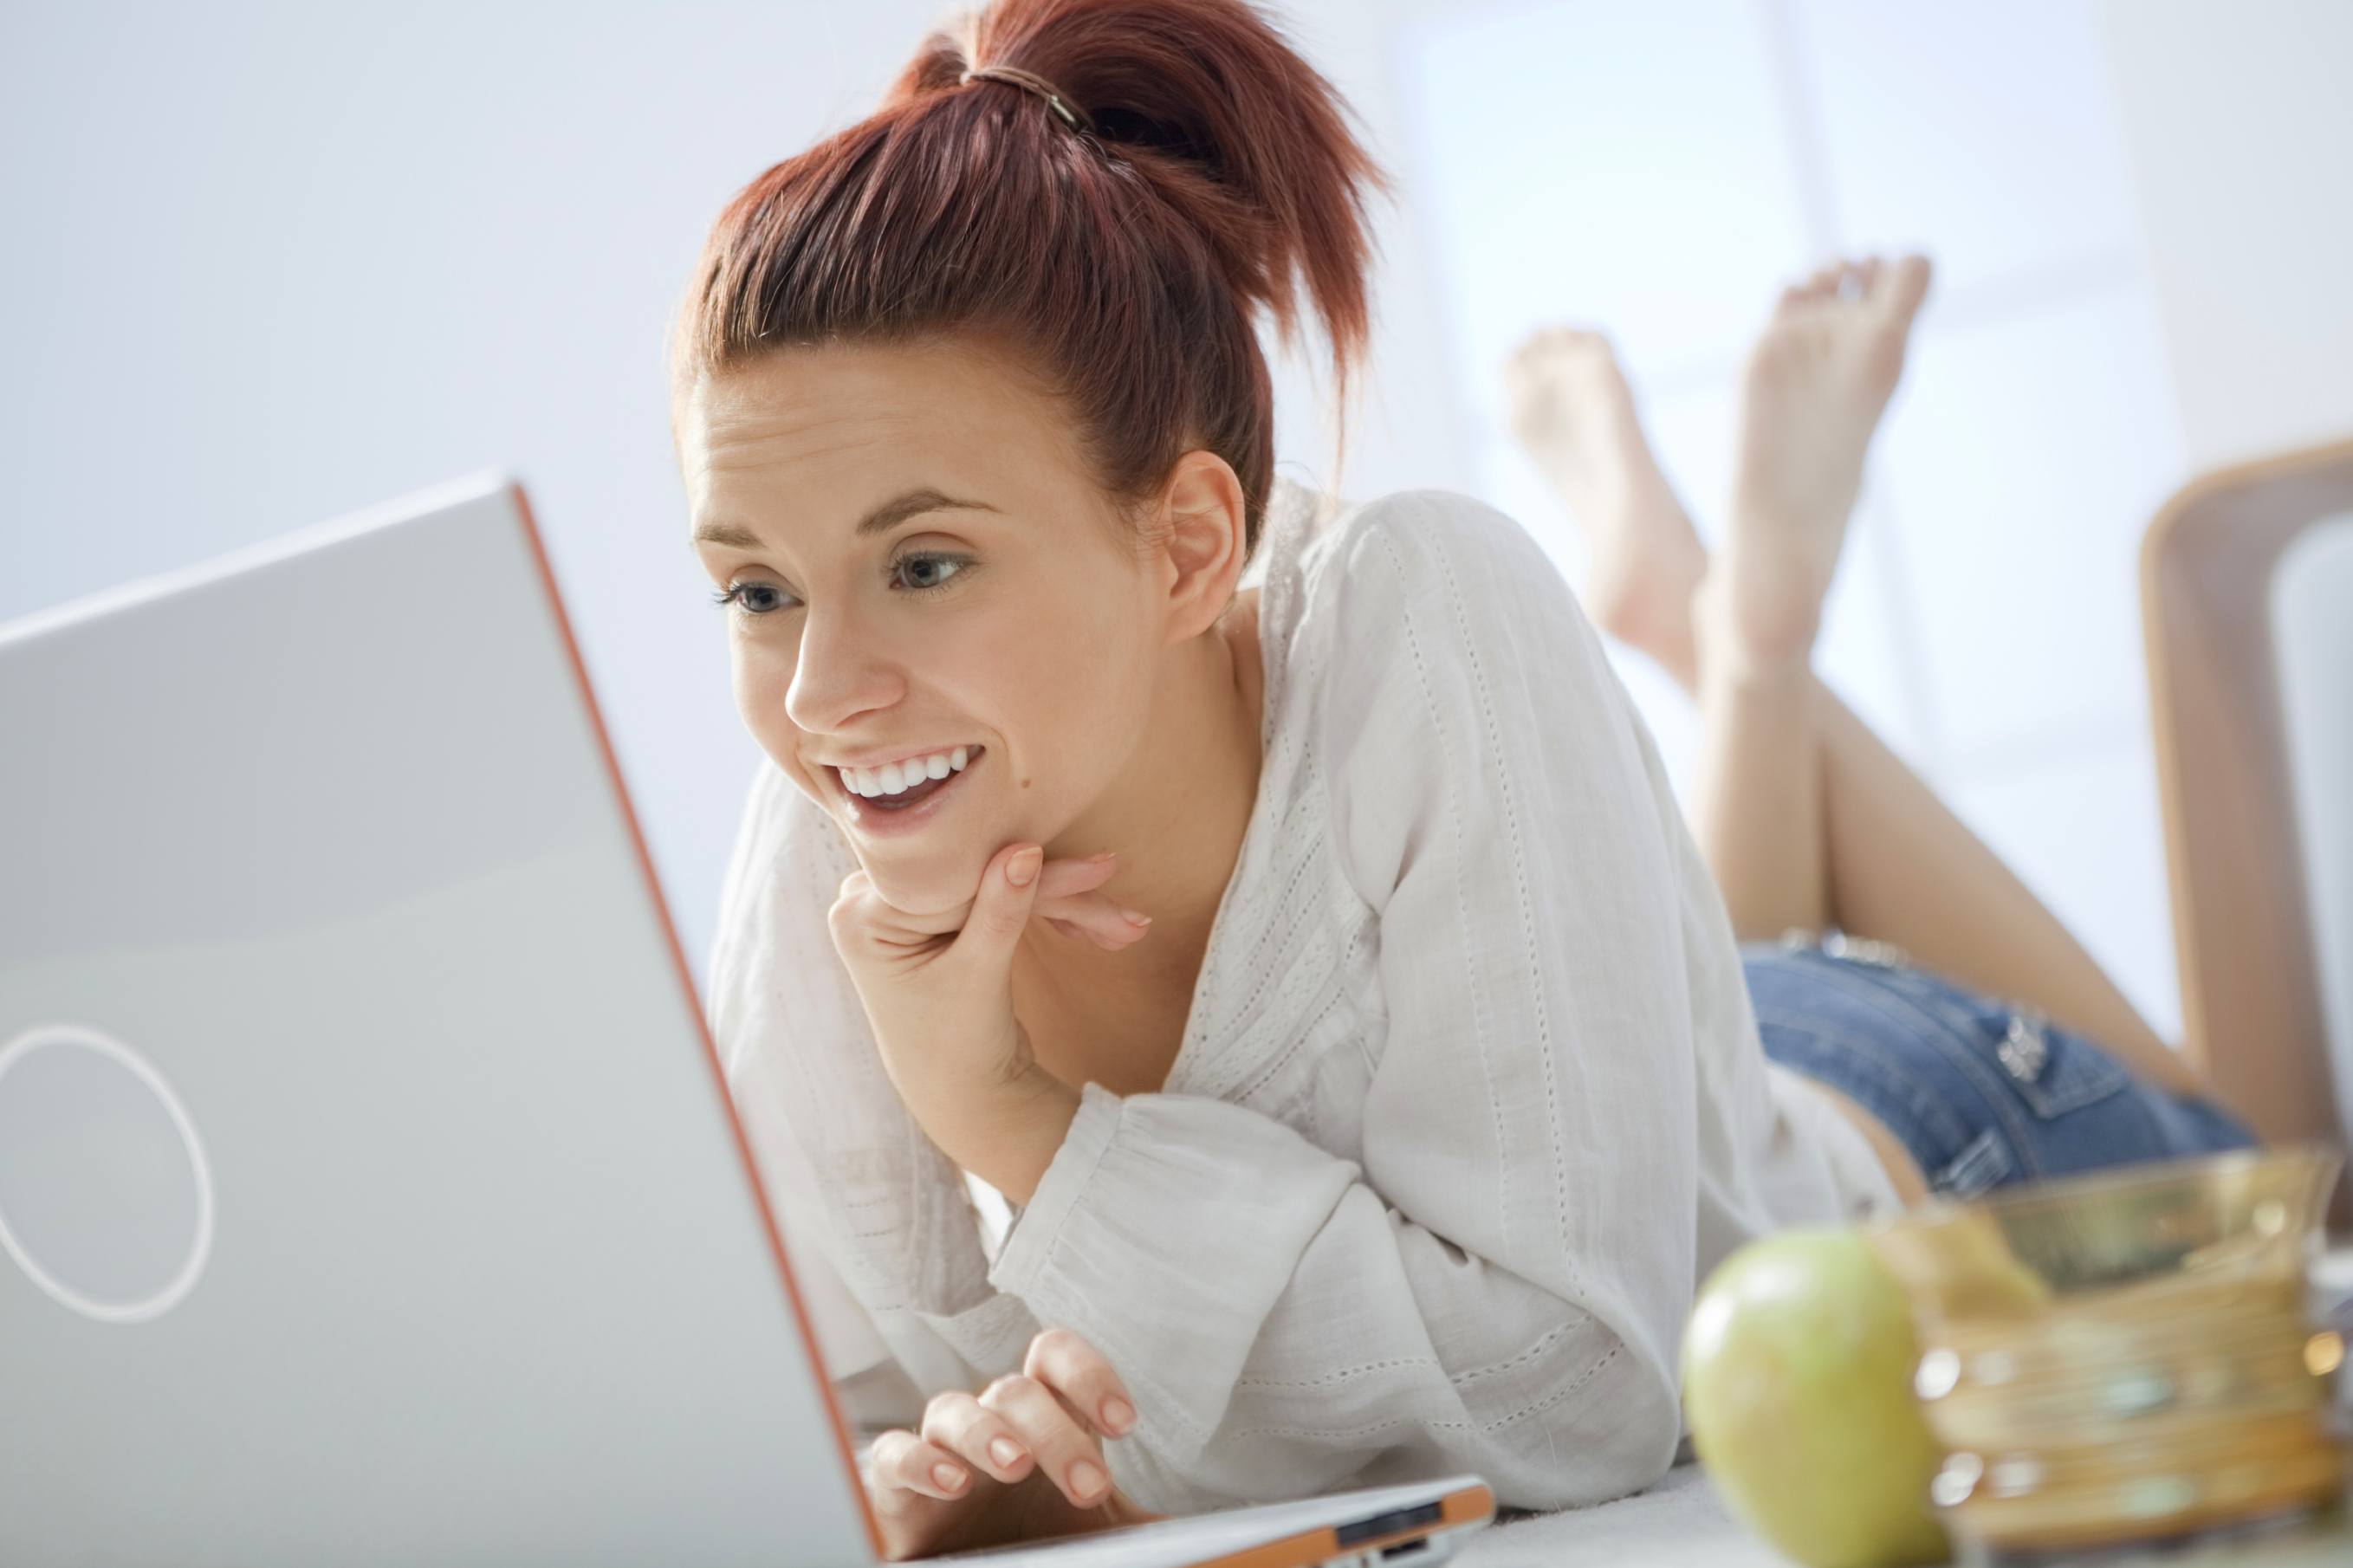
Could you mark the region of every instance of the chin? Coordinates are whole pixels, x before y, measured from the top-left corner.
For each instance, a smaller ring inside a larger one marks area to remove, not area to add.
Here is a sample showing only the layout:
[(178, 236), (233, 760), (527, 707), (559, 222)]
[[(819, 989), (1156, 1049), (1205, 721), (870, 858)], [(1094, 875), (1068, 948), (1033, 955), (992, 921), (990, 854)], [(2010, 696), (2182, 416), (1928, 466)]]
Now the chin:
[(920, 850), (911, 846), (903, 852), (887, 847), (878, 854), (860, 848), (853, 850), (877, 891), (890, 906), (913, 915), (951, 912), (973, 900), (988, 857), (984, 854), (976, 856), (955, 847), (934, 851)]

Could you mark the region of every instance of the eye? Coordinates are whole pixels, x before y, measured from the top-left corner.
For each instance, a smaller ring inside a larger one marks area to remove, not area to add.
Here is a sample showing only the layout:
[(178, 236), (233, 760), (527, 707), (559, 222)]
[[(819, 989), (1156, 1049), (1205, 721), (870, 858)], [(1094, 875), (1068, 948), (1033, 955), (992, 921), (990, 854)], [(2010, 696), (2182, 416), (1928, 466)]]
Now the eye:
[(758, 581), (738, 581), (713, 595), (714, 602), (723, 606), (734, 604), (743, 614), (754, 616), (765, 615), (781, 606), (761, 596), (781, 595), (776, 584)]
[(945, 587), (950, 580), (972, 564), (971, 558), (937, 552), (917, 552), (900, 557), (892, 563), (889, 575), (894, 578), (902, 572), (929, 571), (929, 580), (918, 579), (911, 584), (911, 591), (917, 593), (931, 593)]

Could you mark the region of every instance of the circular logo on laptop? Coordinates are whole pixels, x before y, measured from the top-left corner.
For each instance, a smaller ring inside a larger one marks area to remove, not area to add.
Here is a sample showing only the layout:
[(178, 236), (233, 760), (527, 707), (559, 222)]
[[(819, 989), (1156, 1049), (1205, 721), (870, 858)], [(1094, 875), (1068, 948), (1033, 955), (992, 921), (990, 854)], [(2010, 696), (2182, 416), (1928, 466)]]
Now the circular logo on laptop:
[(194, 1288), (207, 1261), (215, 1223), (211, 1177), (195, 1125), (166, 1079), (143, 1056), (104, 1032), (80, 1025), (37, 1026), (0, 1046), (0, 1248), (42, 1291), (74, 1311), (102, 1322), (130, 1323), (153, 1320), (170, 1310)]

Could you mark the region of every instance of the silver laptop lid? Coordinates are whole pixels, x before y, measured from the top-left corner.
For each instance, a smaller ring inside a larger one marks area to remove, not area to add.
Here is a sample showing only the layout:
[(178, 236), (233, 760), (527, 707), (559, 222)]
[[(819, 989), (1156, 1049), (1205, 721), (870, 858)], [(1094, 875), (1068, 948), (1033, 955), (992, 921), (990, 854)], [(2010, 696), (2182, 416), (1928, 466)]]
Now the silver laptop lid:
[(866, 1563), (873, 1543), (776, 1239), (519, 490), (494, 478), (441, 490), (0, 628), (0, 1563)]

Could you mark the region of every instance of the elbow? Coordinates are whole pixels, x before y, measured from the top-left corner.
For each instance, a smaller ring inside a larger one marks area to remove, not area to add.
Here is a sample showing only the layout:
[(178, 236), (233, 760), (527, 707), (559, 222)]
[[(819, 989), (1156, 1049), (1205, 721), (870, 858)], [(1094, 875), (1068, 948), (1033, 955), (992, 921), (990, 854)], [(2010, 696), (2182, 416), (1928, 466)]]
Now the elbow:
[(1498, 1467), (1497, 1500), (1503, 1506), (1544, 1510), (1590, 1506), (1633, 1495), (1654, 1486), (1671, 1469), (1683, 1436), (1683, 1418), (1676, 1382), (1663, 1368), (1648, 1365), (1635, 1351), (1621, 1342), (1580, 1391), (1531, 1419), (1532, 1429), (1513, 1445), (1520, 1463)]
[(1585, 1494), (1562, 1506), (1585, 1506), (1638, 1494), (1659, 1483), (1672, 1468), (1683, 1436), (1681, 1409), (1671, 1386), (1662, 1389), (1662, 1396), (1626, 1420), (1622, 1437), (1606, 1461), (1591, 1473)]

